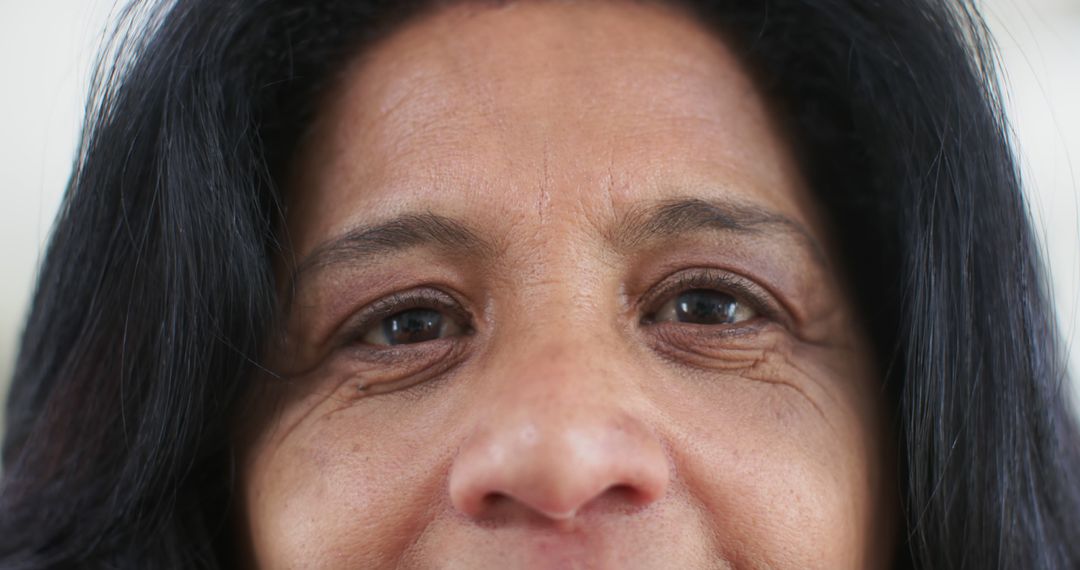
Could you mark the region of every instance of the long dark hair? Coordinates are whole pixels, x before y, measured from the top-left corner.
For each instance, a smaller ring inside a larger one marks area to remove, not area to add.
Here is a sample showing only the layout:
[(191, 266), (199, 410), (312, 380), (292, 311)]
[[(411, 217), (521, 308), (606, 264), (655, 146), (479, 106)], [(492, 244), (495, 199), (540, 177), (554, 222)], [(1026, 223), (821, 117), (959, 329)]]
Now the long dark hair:
[[(9, 395), (0, 494), (0, 567), (220, 568), (234, 563), (229, 514), (234, 474), (229, 426), (274, 321), (276, 306), (271, 260), (282, 253), (280, 175), (320, 98), (348, 59), (432, 1), (180, 0), (129, 6), (97, 75), (75, 168), (41, 271)], [(1080, 448), (1036, 246), (1023, 200), (996, 84), (987, 32), (973, 5), (959, 0), (705, 0), (680, 2), (736, 48), (787, 125), (807, 175), (839, 236), (850, 280), (883, 364), (882, 389), (892, 396), (903, 534), (896, 567), (1080, 569)]]

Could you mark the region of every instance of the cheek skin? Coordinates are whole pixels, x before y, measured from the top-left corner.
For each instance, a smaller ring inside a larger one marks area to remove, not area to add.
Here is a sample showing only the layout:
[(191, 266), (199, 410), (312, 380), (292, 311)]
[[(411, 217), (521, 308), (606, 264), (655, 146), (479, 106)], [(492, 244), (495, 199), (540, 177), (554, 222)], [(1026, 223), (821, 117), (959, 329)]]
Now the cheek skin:
[[(451, 448), (430, 445), (431, 424), (453, 424), (442, 416), (449, 413), (445, 406), (425, 406), (423, 414), (396, 413), (414, 406), (393, 406), (316, 394), (307, 396), (299, 403), (287, 404), (273, 425), (261, 429), (266, 435), (251, 445), (244, 469), (246, 476), (245, 497), (255, 568), (390, 568), (400, 560), (430, 521), (431, 514), (442, 509), (438, 499), (444, 496), (445, 473), (431, 467), (447, 464)], [(379, 429), (392, 423), (401, 429)]]
[(888, 490), (881, 487), (881, 469), (873, 465), (884, 457), (870, 435), (880, 428), (880, 415), (854, 410), (849, 403), (861, 400), (870, 410), (880, 409), (871, 390), (852, 390), (853, 386), (874, 386), (874, 368), (861, 351), (806, 344), (789, 337), (773, 334), (771, 340), (760, 339), (745, 346), (694, 350), (693, 370), (653, 395), (666, 414), (673, 447), (687, 451), (676, 456), (679, 471), (707, 520), (713, 521), (735, 568), (872, 568), (881, 555), (871, 545), (887, 544), (893, 526), (872, 516), (874, 501)]

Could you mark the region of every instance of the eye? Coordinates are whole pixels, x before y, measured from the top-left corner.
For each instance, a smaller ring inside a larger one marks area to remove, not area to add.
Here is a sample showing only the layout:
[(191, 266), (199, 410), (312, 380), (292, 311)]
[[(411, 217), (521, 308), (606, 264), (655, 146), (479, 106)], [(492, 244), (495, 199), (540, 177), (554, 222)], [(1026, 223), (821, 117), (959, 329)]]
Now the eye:
[(733, 325), (761, 317), (771, 321), (786, 322), (785, 314), (768, 290), (751, 280), (737, 273), (717, 268), (689, 268), (669, 275), (643, 296), (640, 301), (642, 324), (671, 323), (710, 326)]
[(387, 346), (427, 342), (450, 336), (456, 336), (462, 334), (462, 327), (438, 310), (422, 308), (406, 310), (387, 316), (363, 334), (362, 341), (367, 344)]
[(682, 291), (670, 298), (659, 307), (650, 320), (654, 322), (674, 322), (705, 325), (713, 325), (734, 324), (754, 318), (758, 314), (750, 306), (742, 302), (734, 296), (717, 290), (696, 288)]
[(352, 337), (362, 344), (374, 346), (392, 346), (418, 344), (466, 334), (469, 320), (467, 314), (452, 297), (440, 291), (423, 289), (391, 295), (378, 301), (362, 313), (359, 322), (363, 323)]

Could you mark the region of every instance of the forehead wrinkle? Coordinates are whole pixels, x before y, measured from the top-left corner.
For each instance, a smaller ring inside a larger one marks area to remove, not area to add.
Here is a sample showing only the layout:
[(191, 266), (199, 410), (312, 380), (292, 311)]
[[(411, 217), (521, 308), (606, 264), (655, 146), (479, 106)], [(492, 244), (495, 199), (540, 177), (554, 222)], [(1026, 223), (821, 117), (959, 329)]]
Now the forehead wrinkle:
[[(646, 102), (655, 102), (657, 98), (677, 99), (686, 92), (686, 77), (715, 74), (715, 60), (728, 59), (721, 46), (711, 45), (717, 39), (676, 7), (645, 3), (602, 7), (603, 12), (614, 16), (628, 9), (643, 10), (692, 22), (697, 33), (689, 39), (683, 29), (673, 30), (657, 24), (629, 29), (619, 27), (576, 25), (575, 12), (586, 7), (572, 3), (559, 4), (562, 25), (552, 27), (545, 16), (548, 9), (516, 2), (496, 7), (469, 3), (446, 6), (408, 27), (388, 44), (376, 49), (376, 60), (391, 58), (379, 66), (389, 68), (423, 67), (427, 76), (450, 84), (486, 109), (478, 113), (484, 115), (495, 112), (496, 93), (504, 90), (500, 80), (507, 70), (525, 71), (533, 80), (530, 86), (512, 95), (532, 97), (545, 101), (556, 99), (554, 92), (570, 89), (584, 106), (607, 110), (609, 106), (604, 97), (589, 98), (599, 91), (633, 92), (641, 88), (637, 77), (662, 74), (671, 78), (662, 85), (672, 93), (658, 93), (656, 84), (647, 86), (651, 94)], [(643, 35), (667, 43), (704, 45), (710, 53), (704, 62), (699, 54), (655, 52), (639, 49)], [(509, 12), (524, 12), (534, 24), (525, 33), (500, 26)], [(611, 85), (610, 69), (634, 69), (640, 72), (621, 76), (623, 84)], [(579, 52), (588, 52), (591, 58), (573, 57)], [(509, 50), (499, 48), (505, 45), (512, 46)]]
[[(435, 10), (417, 19), (374, 50), (363, 60), (389, 77), (386, 91), (403, 91), (407, 103), (412, 92), (422, 91), (430, 95), (430, 103), (423, 108), (405, 108), (400, 110), (407, 113), (422, 111), (432, 120), (441, 121), (452, 115), (484, 118), (499, 131), (507, 131), (506, 102), (500, 100), (497, 93), (504, 68), (519, 69), (525, 64), (519, 57), (508, 60), (497, 44), (509, 42), (520, 43), (524, 39), (521, 35), (504, 38), (506, 34), (478, 24), (486, 21), (499, 12), (512, 10), (516, 3), (499, 6), (475, 5), (471, 3), (454, 3)], [(405, 90), (394, 88), (399, 84), (405, 84)], [(462, 98), (468, 101), (468, 105), (459, 105)]]

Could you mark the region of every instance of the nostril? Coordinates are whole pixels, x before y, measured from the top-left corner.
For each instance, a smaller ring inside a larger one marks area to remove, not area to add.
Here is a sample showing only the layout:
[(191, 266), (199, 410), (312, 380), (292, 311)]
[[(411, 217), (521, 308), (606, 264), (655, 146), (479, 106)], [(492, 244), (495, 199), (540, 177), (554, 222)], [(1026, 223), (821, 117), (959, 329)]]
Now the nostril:
[(567, 504), (546, 504), (538, 498), (518, 497), (504, 492), (492, 491), (483, 495), (478, 504), (478, 512), (484, 518), (498, 518), (515, 509), (517, 504), (524, 504), (533, 512), (551, 520), (566, 520), (574, 518), (586, 510), (596, 510), (625, 513), (631, 513), (652, 502), (648, 494), (630, 484), (615, 484), (583, 501), (572, 501), (577, 507), (571, 507)]
[(616, 484), (609, 487), (597, 500), (601, 502), (605, 502), (621, 511), (633, 511), (638, 509), (651, 503), (652, 501), (648, 494), (633, 486), (628, 484)]
[(629, 500), (637, 504), (642, 498), (642, 493), (641, 493), (631, 486), (626, 484), (615, 484), (608, 488), (603, 494), (614, 499)]
[(501, 492), (490, 492), (485, 494), (481, 500), (481, 508), (485, 510), (493, 510), (497, 509), (502, 505), (512, 500), (509, 496)]

